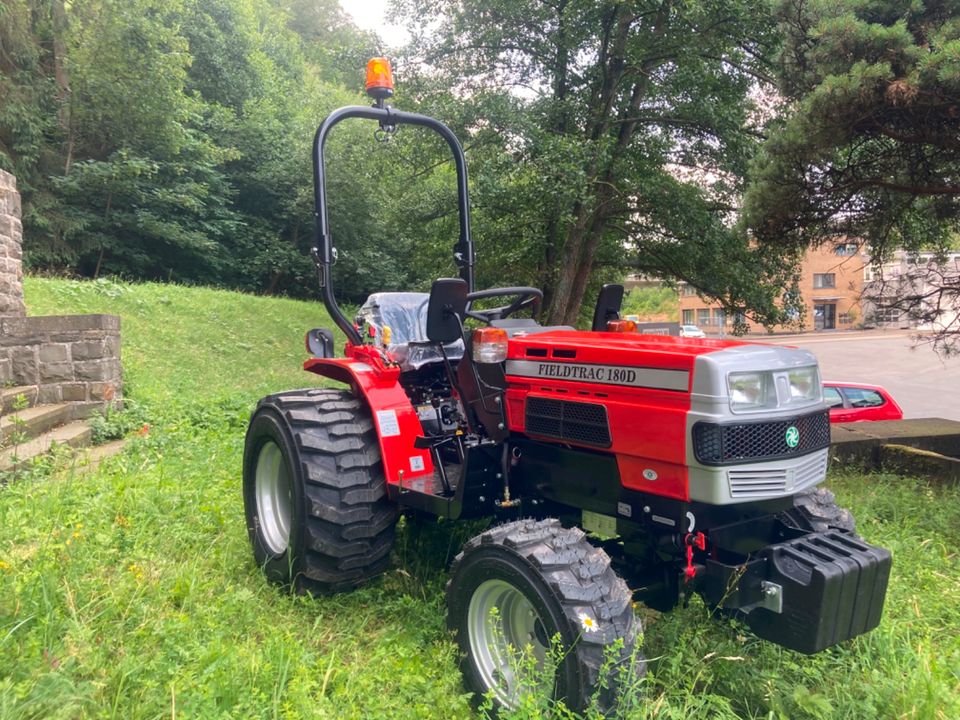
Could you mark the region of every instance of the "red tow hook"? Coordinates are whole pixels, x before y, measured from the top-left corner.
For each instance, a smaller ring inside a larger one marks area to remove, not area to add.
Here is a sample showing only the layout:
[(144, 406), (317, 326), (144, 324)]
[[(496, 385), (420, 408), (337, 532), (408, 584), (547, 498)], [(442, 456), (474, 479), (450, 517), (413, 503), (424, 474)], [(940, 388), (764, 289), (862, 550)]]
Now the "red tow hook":
[(695, 547), (702, 551), (706, 549), (706, 538), (703, 532), (687, 533), (684, 537), (684, 544), (686, 548), (686, 566), (684, 570), (685, 582), (688, 582), (696, 577), (697, 570), (693, 562), (693, 552)]

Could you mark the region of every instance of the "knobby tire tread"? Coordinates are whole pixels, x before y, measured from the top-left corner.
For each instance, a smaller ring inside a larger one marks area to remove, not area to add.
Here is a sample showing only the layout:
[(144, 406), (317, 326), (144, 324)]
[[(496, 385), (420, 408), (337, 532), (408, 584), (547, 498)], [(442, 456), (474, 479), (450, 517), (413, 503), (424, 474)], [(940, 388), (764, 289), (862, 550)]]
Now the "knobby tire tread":
[(298, 453), (302, 476), (306, 516), (304, 552), (294, 582), (298, 589), (326, 593), (349, 590), (383, 573), (389, 565), (398, 510), (388, 499), (378, 439), (366, 405), (345, 390), (314, 388), (277, 394), (262, 399), (259, 406), (270, 405), (286, 419)]

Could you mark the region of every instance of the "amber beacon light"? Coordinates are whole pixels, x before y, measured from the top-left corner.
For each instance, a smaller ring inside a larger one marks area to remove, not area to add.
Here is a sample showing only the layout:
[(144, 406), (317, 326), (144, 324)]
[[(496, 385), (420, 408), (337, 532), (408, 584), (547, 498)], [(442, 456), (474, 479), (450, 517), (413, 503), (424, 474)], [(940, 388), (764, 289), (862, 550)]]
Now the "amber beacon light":
[(393, 96), (393, 80), (391, 67), (389, 61), (383, 57), (371, 58), (367, 64), (366, 73), (366, 93), (377, 100), (382, 100)]

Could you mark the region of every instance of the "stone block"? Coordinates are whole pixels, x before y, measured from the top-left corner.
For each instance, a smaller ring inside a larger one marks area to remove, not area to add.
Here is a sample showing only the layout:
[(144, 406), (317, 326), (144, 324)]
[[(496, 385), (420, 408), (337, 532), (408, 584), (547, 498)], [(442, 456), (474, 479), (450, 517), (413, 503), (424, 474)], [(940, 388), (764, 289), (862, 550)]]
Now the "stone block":
[(47, 337), (40, 335), (27, 335), (5, 334), (2, 325), (3, 321), (13, 319), (8, 317), (6, 318), (0, 318), (0, 348), (21, 348), (37, 346), (47, 342)]
[(12, 295), (0, 295), (0, 316), (7, 315), (21, 315), (24, 311), (23, 303), (17, 299)]
[(90, 400), (101, 400), (105, 402), (111, 402), (118, 398), (119, 394), (117, 385), (112, 382), (96, 383), (89, 384), (90, 396)]
[(33, 385), (39, 383), (39, 365), (36, 347), (18, 348), (14, 347), (11, 353), (12, 369), (13, 380), (19, 384), (24, 385)]
[(0, 359), (0, 384), (5, 384), (12, 381), (12, 364), (10, 358), (4, 357)]
[(113, 377), (114, 371), (111, 361), (105, 360), (90, 360), (88, 361), (77, 361), (74, 365), (77, 380), (86, 381), (100, 382), (108, 380)]
[[(70, 414), (71, 420), (85, 419), (102, 412), (105, 404), (101, 401), (89, 401), (87, 402), (76, 402), (70, 404)], [(121, 410), (122, 404), (114, 403), (114, 407)]]
[(62, 402), (62, 389), (60, 383), (53, 383), (51, 384), (44, 384), (39, 387), (37, 404), (56, 404)]
[(75, 379), (74, 374), (74, 365), (70, 362), (55, 362), (53, 363), (40, 363), (39, 371), (40, 375), (40, 381), (46, 383), (73, 381)]
[(66, 344), (43, 344), (39, 350), (39, 360), (43, 363), (55, 363), (68, 362), (70, 359), (70, 347)]
[(107, 331), (120, 331), (120, 320), (118, 316), (103, 314), (92, 314), (90, 315), (55, 316), (35, 316), (10, 320), (10, 331), (19, 334), (33, 333), (51, 335), (55, 333), (60, 333), (75, 340), (82, 337), (81, 333), (88, 331), (101, 331), (100, 338)]
[(65, 402), (82, 402), (88, 400), (88, 384), (80, 382), (68, 382), (61, 385), (62, 399)]
[(105, 344), (104, 357), (120, 358), (121, 342), (120, 334), (111, 334), (106, 337), (104, 341)]
[(72, 358), (76, 361), (100, 359), (106, 356), (105, 349), (105, 342), (102, 340), (85, 340), (76, 342), (71, 345)]

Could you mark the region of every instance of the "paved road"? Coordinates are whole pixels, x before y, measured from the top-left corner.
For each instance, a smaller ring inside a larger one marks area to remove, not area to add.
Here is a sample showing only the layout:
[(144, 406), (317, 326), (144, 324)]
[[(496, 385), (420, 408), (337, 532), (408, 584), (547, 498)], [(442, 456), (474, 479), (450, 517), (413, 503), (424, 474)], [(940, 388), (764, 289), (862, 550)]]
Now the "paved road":
[(798, 346), (813, 352), (818, 358), (824, 379), (878, 384), (886, 387), (903, 409), (905, 418), (938, 417), (960, 421), (960, 356), (942, 360), (928, 345), (917, 345), (907, 332), (876, 332), (817, 334), (770, 338), (763, 341)]

